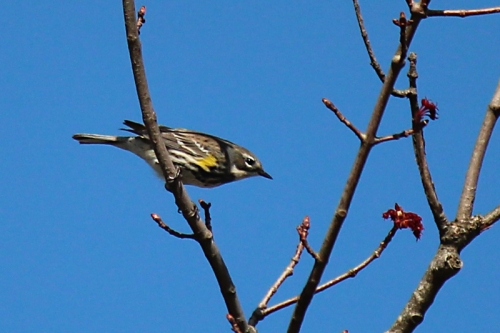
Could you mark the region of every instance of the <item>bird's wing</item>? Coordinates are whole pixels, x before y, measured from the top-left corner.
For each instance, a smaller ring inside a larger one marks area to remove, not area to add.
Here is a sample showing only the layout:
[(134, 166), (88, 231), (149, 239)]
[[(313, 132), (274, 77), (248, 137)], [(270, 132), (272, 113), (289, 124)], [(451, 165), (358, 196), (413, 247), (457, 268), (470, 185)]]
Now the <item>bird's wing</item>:
[(189, 154), (193, 156), (205, 157), (211, 153), (209, 147), (210, 145), (214, 146), (218, 149), (220, 149), (215, 141), (209, 137), (196, 132), (171, 130), (169, 131), (163, 131), (162, 136), (168, 149), (178, 150)]
[[(167, 149), (181, 152), (189, 154), (193, 156), (205, 157), (210, 155), (210, 146), (220, 150), (223, 146), (230, 146), (234, 144), (226, 140), (211, 135), (182, 128), (171, 128), (166, 126), (160, 125), (159, 128)], [(128, 120), (124, 120), (124, 124), (130, 128), (128, 129), (121, 129), (140, 136), (148, 140), (149, 138), (145, 125)]]

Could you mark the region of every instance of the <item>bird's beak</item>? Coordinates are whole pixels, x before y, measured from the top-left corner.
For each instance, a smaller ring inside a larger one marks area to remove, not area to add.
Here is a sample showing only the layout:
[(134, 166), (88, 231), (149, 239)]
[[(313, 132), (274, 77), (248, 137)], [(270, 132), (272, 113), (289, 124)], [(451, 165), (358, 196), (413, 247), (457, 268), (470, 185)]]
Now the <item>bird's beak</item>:
[(263, 170), (259, 170), (258, 173), (259, 175), (272, 180), (273, 179), (268, 173)]

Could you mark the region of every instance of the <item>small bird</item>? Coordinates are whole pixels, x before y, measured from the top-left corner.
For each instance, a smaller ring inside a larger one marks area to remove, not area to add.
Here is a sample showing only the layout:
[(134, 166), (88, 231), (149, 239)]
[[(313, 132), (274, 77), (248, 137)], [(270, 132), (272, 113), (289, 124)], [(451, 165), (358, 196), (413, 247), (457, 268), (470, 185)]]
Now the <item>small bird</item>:
[[(160, 132), (172, 161), (181, 171), (182, 180), (184, 184), (207, 188), (215, 187), (238, 180), (259, 175), (269, 179), (273, 179), (263, 168), (258, 158), (248, 150), (231, 142), (212, 135), (180, 128), (171, 128), (160, 125)], [(93, 134), (76, 134), (72, 137), (81, 144), (108, 144), (132, 152), (147, 162), (162, 179), (163, 175), (151, 143), (145, 125), (125, 119), (124, 123), (128, 128), (123, 130), (136, 134), (136, 136), (116, 136)]]

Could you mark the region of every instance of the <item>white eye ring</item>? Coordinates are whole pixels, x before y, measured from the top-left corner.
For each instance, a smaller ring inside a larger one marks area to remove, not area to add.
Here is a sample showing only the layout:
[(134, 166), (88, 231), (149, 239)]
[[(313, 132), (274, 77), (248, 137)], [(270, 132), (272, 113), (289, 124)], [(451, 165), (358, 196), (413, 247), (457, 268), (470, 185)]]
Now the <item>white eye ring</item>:
[(246, 157), (245, 159), (245, 163), (250, 166), (253, 166), (255, 164), (255, 160), (254, 159), (250, 157)]

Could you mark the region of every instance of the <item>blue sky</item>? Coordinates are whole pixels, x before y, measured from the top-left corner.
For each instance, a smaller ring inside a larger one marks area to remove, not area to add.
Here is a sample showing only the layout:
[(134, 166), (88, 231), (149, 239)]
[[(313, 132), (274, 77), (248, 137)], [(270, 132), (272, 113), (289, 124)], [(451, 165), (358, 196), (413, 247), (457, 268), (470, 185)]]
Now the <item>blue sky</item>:
[[(48, 6), (41, 2), (15, 2), (8, 6), (9, 19), (4, 21), (0, 107), (3, 112), (0, 217), (0, 329), (5, 332), (229, 332), (225, 308), (212, 273), (196, 242), (171, 238), (148, 217), (153, 211), (179, 231), (189, 230), (169, 195), (146, 164), (131, 154), (108, 147), (79, 146), (70, 136), (77, 132), (117, 134), (123, 119), (141, 120), (128, 56), (120, 1), (55, 1)], [(192, 198), (211, 202), (215, 237), (234, 279), (247, 318), (293, 254), (297, 241), (295, 229), (305, 215), (311, 216), (310, 244), (319, 248), (355, 156), (359, 141), (321, 103), (323, 96), (332, 100), (350, 120), (364, 130), (380, 87), (364, 49), (350, 1), (291, 2), (287, 1), (199, 2), (151, 0), (147, 5), (147, 21), (141, 35), (150, 89), (161, 124), (209, 132), (247, 147), (259, 157), (274, 180), (254, 178), (213, 189), (188, 188)], [(410, 139), (378, 145), (372, 152), (324, 278), (336, 276), (360, 262), (372, 252), (392, 226), (380, 216), (396, 202), (423, 217), (426, 230), (418, 243), (408, 231), (400, 231), (383, 256), (358, 276), (314, 298), (303, 326), (303, 332), (378, 332), (389, 328), (410, 296), (438, 245), (437, 235), (418, 177)], [(423, 22), (410, 49), (418, 54), (419, 94), (438, 102), (441, 118), (425, 129), (428, 159), (439, 196), (450, 219), (454, 217), (469, 156), (488, 103), (499, 78), (500, 16), (466, 18), (433, 18)], [(417, 332), (494, 332), (499, 326), (500, 269), (496, 264), (500, 231), (495, 225), (462, 252), (463, 270), (445, 285)], [(386, 71), (398, 40), (398, 31), (391, 21), (407, 8), (404, 1), (361, 2), (368, 31), (381, 66)], [(498, 130), (492, 138), (479, 185), (475, 213), (484, 214), (500, 203), (497, 162), (500, 157)], [(391, 99), (379, 132), (382, 136), (410, 127), (408, 101)], [(286, 282), (271, 304), (299, 293), (313, 262), (304, 255), (292, 278)], [(266, 318), (258, 327), (261, 332), (285, 332), (291, 308)], [(498, 5), (492, 1), (432, 1), (432, 8), (472, 8)], [(407, 88), (405, 72), (398, 81), (398, 88)]]

